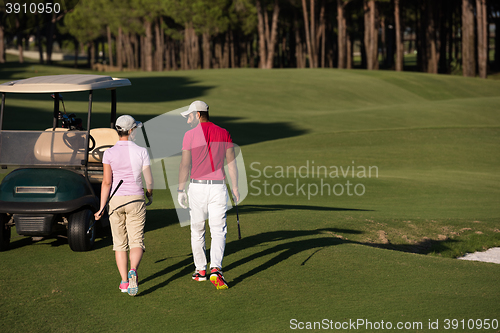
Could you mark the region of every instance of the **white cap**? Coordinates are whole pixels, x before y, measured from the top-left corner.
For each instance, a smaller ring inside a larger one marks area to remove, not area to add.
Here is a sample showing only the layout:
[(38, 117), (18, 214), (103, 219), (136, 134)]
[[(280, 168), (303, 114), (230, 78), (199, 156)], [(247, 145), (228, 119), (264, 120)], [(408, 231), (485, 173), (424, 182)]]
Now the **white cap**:
[(209, 107), (205, 102), (197, 100), (191, 103), (187, 111), (182, 112), (181, 115), (185, 118), (187, 118), (190, 113), (195, 111), (208, 112), (209, 108)]
[(120, 131), (127, 131), (136, 127), (140, 128), (143, 124), (139, 121), (135, 121), (135, 120), (132, 116), (128, 115), (122, 115), (116, 120), (115, 127)]

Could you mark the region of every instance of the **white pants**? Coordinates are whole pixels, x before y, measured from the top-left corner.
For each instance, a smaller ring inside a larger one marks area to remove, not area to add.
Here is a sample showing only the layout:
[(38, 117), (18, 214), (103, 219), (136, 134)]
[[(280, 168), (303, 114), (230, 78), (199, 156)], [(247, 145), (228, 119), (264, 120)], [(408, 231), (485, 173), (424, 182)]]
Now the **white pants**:
[(211, 236), (211, 240), (210, 257), (211, 263), (210, 267), (217, 267), (222, 268), (222, 262), (224, 254), (225, 245), (227, 230), (226, 219), (227, 201), (228, 197), (226, 184), (203, 184), (191, 183), (188, 190), (191, 224), (191, 243), (194, 261), (196, 270), (207, 270), (207, 265), (205, 239), (205, 221), (208, 217)]

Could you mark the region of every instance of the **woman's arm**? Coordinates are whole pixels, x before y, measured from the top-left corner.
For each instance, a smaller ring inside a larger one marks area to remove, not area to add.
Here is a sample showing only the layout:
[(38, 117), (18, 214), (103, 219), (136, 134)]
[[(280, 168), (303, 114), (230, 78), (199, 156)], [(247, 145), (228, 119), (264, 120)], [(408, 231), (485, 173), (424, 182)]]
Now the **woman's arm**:
[(103, 164), (103, 179), (101, 187), (101, 191), (100, 206), (99, 210), (95, 214), (95, 220), (99, 220), (101, 216), (99, 214), (105, 207), (108, 198), (110, 193), (112, 182), (112, 173), (111, 166), (108, 164)]
[(146, 189), (147, 189), (146, 194), (147, 198), (152, 197), (153, 193), (154, 181), (152, 175), (151, 169), (149, 165), (145, 165), (143, 168), (143, 173), (146, 185)]

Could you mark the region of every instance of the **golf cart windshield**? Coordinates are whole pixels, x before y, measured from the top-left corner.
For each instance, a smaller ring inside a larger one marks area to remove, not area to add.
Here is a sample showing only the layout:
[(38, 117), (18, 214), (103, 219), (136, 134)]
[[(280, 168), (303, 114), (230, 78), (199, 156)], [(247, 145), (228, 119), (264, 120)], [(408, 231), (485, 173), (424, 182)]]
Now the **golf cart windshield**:
[(7, 131), (0, 131), (0, 165), (39, 166), (82, 166), (85, 162), (85, 146), (88, 135), (87, 131)]

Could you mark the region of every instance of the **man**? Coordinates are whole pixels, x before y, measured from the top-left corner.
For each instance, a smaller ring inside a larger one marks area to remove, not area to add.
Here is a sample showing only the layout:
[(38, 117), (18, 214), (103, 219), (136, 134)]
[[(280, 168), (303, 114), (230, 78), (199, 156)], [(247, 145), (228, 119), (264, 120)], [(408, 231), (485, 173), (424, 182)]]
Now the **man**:
[[(205, 221), (208, 216), (211, 236), (210, 261), (210, 281), (219, 289), (227, 289), (228, 287), (221, 270), (224, 253), (227, 230), (226, 220), (227, 198), (226, 177), (224, 171), (224, 160), (227, 160), (229, 175), (233, 186), (232, 190), (235, 202), (239, 202), (238, 181), (238, 173), (232, 140), (227, 130), (216, 125), (209, 121), (209, 107), (204, 101), (194, 101), (185, 112), (180, 114), (185, 117), (192, 128), (184, 136), (182, 148), (182, 156), (179, 171), (178, 201), (181, 207), (187, 209), (187, 202), (189, 197), (189, 203), (191, 223), (191, 243), (195, 267), (195, 272), (192, 277), (195, 281), (205, 281), (207, 277), (207, 261), (205, 251)], [(187, 195), (186, 193), (186, 183), (190, 174), (191, 179)]]

